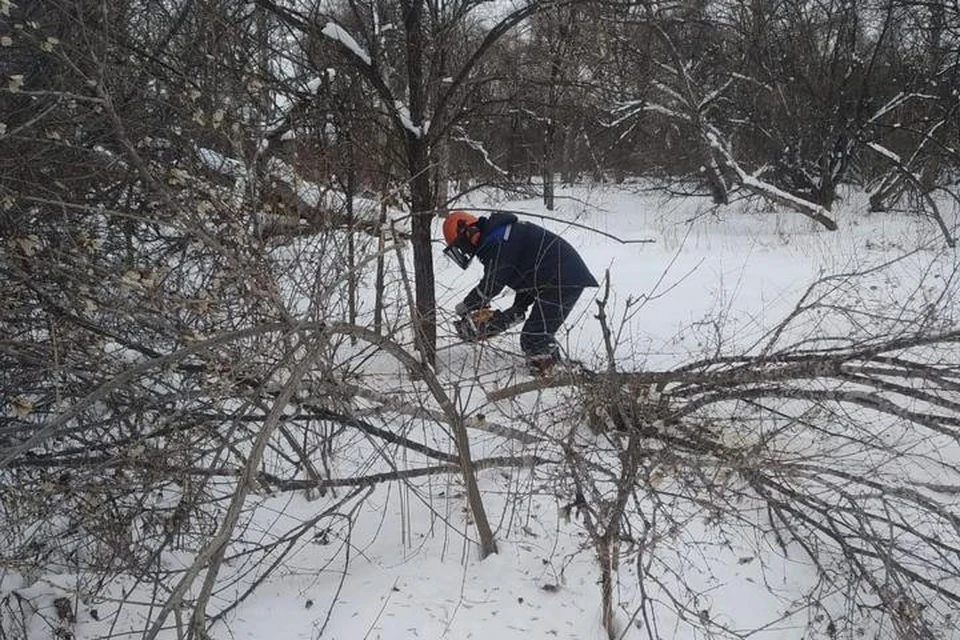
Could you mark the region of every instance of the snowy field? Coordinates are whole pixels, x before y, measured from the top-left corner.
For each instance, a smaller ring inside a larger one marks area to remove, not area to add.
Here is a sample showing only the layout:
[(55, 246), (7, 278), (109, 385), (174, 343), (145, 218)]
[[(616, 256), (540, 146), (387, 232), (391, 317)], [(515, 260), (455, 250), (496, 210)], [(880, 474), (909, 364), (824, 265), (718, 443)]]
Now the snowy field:
[[(603, 638), (597, 565), (580, 522), (562, 512), (566, 498), (555, 495), (555, 480), (534, 469), (516, 468), (481, 472), (480, 483), (500, 552), (480, 562), (459, 476), (439, 475), (379, 486), (363, 504), (347, 529), (333, 517), (306, 543), (298, 543), (276, 571), (212, 630), (214, 639), (453, 639)], [(609, 276), (607, 315), (614, 332), (618, 368), (630, 371), (665, 370), (708, 356), (755, 352), (772, 339), (771, 330), (791, 312), (811, 283), (824, 276), (886, 267), (856, 279), (851, 305), (918, 305), (937, 293), (924, 284), (952, 274), (957, 262), (933, 222), (897, 213), (865, 214), (866, 196), (851, 192), (833, 212), (841, 230), (829, 233), (801, 215), (753, 203), (741, 203), (716, 211), (704, 199), (663, 197), (624, 186), (562, 189), (557, 210), (547, 213), (537, 200), (495, 200), (475, 196), (460, 206), (518, 211), (562, 234), (579, 250), (599, 281)], [(678, 531), (651, 549), (624, 549), (615, 597), (621, 637), (690, 640), (707, 637), (669, 612), (678, 606), (701, 614), (731, 633), (759, 629), (752, 639), (829, 638), (828, 622), (802, 610), (795, 596), (815, 578), (801, 554), (785, 555), (770, 540), (741, 538), (708, 525), (705, 511), (678, 513)], [(438, 248), (436, 261), (440, 327), (439, 378), (473, 417), (537, 435), (558, 435), (565, 426), (562, 391), (529, 394), (500, 405), (487, 401), (488, 392), (522, 380), (516, 330), (480, 346), (454, 345), (451, 323), (453, 307), (482, 274), (477, 263), (464, 273), (443, 258)], [(109, 599), (78, 607), (77, 638), (97, 638), (125, 628), (142, 630), (160, 596), (132, 580), (109, 587), (116, 598), (135, 592), (143, 607), (125, 607), (124, 619), (111, 619)], [(343, 492), (311, 501), (299, 493), (256, 497), (258, 511), (247, 534), (259, 541), (274, 540), (347, 494)], [(605, 367), (603, 338), (596, 314), (603, 287), (587, 291), (558, 337), (568, 356), (594, 367)], [(688, 586), (686, 602), (659, 602), (655, 621), (636, 609), (641, 587), (656, 592), (657, 586), (637, 584), (637, 563), (653, 561), (678, 574)], [(473, 430), (474, 457), (539, 453), (539, 447)], [(383, 355), (368, 362), (364, 378), (387, 393), (404, 384), (391, 360)], [(344, 453), (344, 469), (373, 463), (370, 445), (358, 440), (355, 451)], [(819, 330), (813, 320), (805, 320), (776, 340), (813, 336)], [(240, 555), (227, 566), (241, 574), (246, 562)], [(51, 585), (43, 579), (29, 589), (39, 593)], [(510, 306), (510, 291), (493, 305)], [(521, 415), (538, 415), (536, 423), (524, 424)], [(50, 579), (69, 590), (69, 577)], [(836, 332), (843, 326), (832, 324), (819, 329)], [(745, 504), (744, 518), (755, 517)], [(389, 468), (389, 460), (370, 470)], [(959, 214), (948, 210), (950, 224)]]

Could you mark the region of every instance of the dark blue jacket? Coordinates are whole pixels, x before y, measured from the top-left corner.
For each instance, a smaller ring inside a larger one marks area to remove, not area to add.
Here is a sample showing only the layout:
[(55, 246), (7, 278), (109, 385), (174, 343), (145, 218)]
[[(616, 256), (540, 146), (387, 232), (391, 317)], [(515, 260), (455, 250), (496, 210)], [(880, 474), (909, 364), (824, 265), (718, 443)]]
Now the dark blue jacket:
[(465, 298), (464, 303), (470, 311), (479, 308), (502, 291), (505, 286), (514, 290), (518, 296), (513, 306), (525, 310), (543, 289), (573, 287), (580, 289), (599, 286), (597, 282), (573, 247), (561, 237), (546, 229), (528, 222), (520, 222), (514, 214), (496, 212), (488, 218), (482, 217), (477, 221), (481, 234), (476, 255), (485, 268), (482, 280)]

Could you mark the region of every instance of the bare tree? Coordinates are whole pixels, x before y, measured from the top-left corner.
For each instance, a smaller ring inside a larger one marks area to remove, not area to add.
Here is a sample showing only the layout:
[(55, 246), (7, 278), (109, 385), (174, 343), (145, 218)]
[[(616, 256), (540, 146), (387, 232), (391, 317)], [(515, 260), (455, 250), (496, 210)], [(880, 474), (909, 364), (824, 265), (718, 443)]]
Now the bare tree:
[(944, 167), (956, 165), (956, 148), (949, 142), (958, 128), (958, 99), (947, 87), (958, 71), (957, 35), (960, 30), (960, 12), (945, 3), (936, 3), (926, 6), (898, 2), (898, 19), (901, 25), (896, 35), (900, 42), (896, 62), (905, 77), (899, 91), (871, 117), (866, 142), (881, 168), (875, 172), (875, 181), (870, 186), (870, 207), (873, 212), (887, 210), (906, 200), (909, 206), (934, 218), (951, 247), (955, 244), (953, 233), (939, 211), (938, 196), (953, 194), (943, 186), (951, 180)]
[[(930, 195), (943, 181), (940, 160), (953, 154), (949, 139), (957, 121), (956, 100), (940, 92), (937, 76), (953, 67), (940, 56), (933, 71), (929, 44), (919, 56), (910, 51), (926, 32), (937, 43), (944, 29), (902, 28), (917, 12), (905, 3), (830, 3), (814, 6), (759, 2), (714, 4), (712, 9), (691, 13), (684, 8), (652, 5), (619, 20), (625, 27), (617, 37), (644, 44), (628, 51), (651, 78), (608, 106), (609, 126), (622, 132), (638, 125), (657, 132), (666, 143), (678, 140), (664, 153), (655, 146), (668, 175), (692, 177), (706, 184), (716, 204), (728, 203), (734, 189), (758, 195), (805, 214), (829, 229), (837, 228), (830, 211), (840, 185), (880, 174), (872, 190), (873, 209), (882, 208), (884, 199), (896, 199), (908, 184), (916, 206), (931, 214), (951, 244), (952, 235)], [(945, 25), (949, 11), (922, 9), (932, 25)]]

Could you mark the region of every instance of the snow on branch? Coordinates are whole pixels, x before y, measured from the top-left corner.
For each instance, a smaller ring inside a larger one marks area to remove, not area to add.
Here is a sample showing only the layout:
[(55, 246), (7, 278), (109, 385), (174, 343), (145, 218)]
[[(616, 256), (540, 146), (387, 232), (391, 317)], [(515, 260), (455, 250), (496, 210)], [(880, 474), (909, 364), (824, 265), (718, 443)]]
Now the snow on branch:
[[(278, 113), (273, 122), (266, 125), (264, 135), (264, 139), (261, 143), (261, 147), (268, 144), (270, 140), (278, 137), (285, 140), (294, 137), (292, 130), (293, 125), (292, 120), (295, 113), (304, 105), (309, 103), (315, 96), (319, 94), (324, 85), (324, 78), (319, 76), (304, 83), (302, 91), (307, 95), (303, 96), (290, 96), (279, 93), (273, 96), (273, 101)], [(328, 80), (332, 80), (336, 74), (334, 69), (326, 69), (325, 73)]]
[(460, 142), (477, 152), (483, 157), (485, 164), (502, 176), (508, 176), (508, 172), (502, 168), (490, 157), (490, 153), (481, 142), (470, 138), (462, 131), (457, 135), (450, 137), (455, 141)]
[[(268, 174), (291, 189), (299, 201), (310, 208), (326, 211), (343, 211), (346, 207), (347, 196), (341, 191), (323, 186), (300, 177), (294, 167), (278, 158), (270, 158), (267, 167)], [(376, 215), (379, 210), (379, 205), (376, 201), (366, 198), (354, 196), (353, 200), (354, 212), (360, 214), (359, 218), (372, 222), (376, 222)]]
[(220, 175), (230, 177), (244, 177), (247, 172), (242, 162), (234, 158), (225, 155), (213, 149), (202, 147), (198, 147), (196, 150), (197, 157), (205, 168)]
[(424, 137), (429, 129), (430, 122), (426, 121), (421, 125), (416, 125), (410, 116), (409, 110), (405, 104), (398, 100), (394, 104), (395, 113), (402, 125), (404, 129), (411, 133), (418, 138)]
[(338, 42), (368, 66), (372, 66), (372, 60), (370, 56), (348, 32), (332, 21), (327, 23), (321, 31), (322, 34), (333, 40)]
[(889, 159), (895, 163), (901, 163), (902, 161), (901, 157), (896, 153), (880, 144), (875, 142), (867, 142), (866, 146), (881, 155)]
[(730, 77), (734, 79), (761, 87), (767, 91), (772, 92), (774, 91), (774, 87), (767, 83), (761, 81), (755, 77), (737, 72), (731, 72)]
[(706, 112), (709, 106), (722, 95), (733, 82), (732, 76), (725, 81), (722, 86), (710, 92), (703, 97), (698, 105), (698, 110), (702, 112)]
[(657, 103), (652, 103), (645, 100), (637, 100), (624, 103), (617, 106), (612, 110), (614, 114), (620, 113), (621, 115), (611, 122), (604, 126), (613, 127), (617, 126), (641, 113), (648, 112), (657, 113), (673, 119), (688, 121), (692, 120), (690, 116)]
[[(367, 68), (367, 72), (373, 79), (381, 98), (388, 107), (391, 105), (391, 93), (386, 84), (377, 74), (370, 55), (347, 31), (331, 20), (322, 28), (321, 33), (327, 37), (339, 43)], [(429, 121), (418, 124), (414, 122), (410, 115), (408, 107), (399, 100), (393, 100), (391, 115), (402, 128), (416, 137), (421, 138), (425, 137), (429, 128)]]
[(664, 83), (655, 80), (651, 80), (651, 85), (656, 88), (669, 97), (675, 100), (679, 103), (688, 107), (689, 109), (691, 102), (680, 93)]
[(820, 223), (829, 230), (833, 231), (837, 229), (836, 222), (829, 216), (829, 212), (822, 206), (792, 194), (762, 180), (752, 174), (748, 174), (739, 164), (725, 144), (720, 133), (713, 126), (705, 125), (704, 135), (709, 145), (723, 160), (725, 166), (735, 173), (740, 183), (749, 190), (770, 200), (792, 209)]
[(871, 116), (867, 122), (868, 124), (876, 122), (888, 113), (914, 99), (921, 100), (938, 100), (937, 96), (927, 94), (913, 93), (908, 94), (901, 92), (896, 95), (883, 105)]

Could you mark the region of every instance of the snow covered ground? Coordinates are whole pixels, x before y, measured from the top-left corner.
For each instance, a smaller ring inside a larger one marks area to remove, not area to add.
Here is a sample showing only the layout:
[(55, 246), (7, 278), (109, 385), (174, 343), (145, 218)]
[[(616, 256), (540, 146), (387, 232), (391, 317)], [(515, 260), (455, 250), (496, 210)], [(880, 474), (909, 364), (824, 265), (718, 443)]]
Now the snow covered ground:
[[(717, 328), (728, 353), (748, 347), (788, 313), (811, 282), (824, 275), (865, 271), (919, 248), (924, 249), (891, 270), (906, 276), (922, 273), (926, 265), (942, 261), (947, 250), (933, 221), (894, 213), (865, 215), (866, 197), (854, 191), (839, 205), (835, 216), (841, 230), (832, 234), (802, 215), (751, 202), (715, 210), (706, 198), (664, 198), (636, 188), (578, 188), (563, 193), (556, 212), (546, 212), (539, 201), (488, 202), (476, 205), (531, 213), (530, 219), (560, 232), (579, 249), (599, 281), (608, 271), (611, 283), (607, 313), (613, 324), (628, 313), (617, 358), (625, 368), (655, 368), (672, 366), (704, 351), (705, 340), (717, 340)], [(565, 345), (572, 356), (588, 360), (600, 354), (601, 337), (595, 316), (595, 301), (603, 290), (587, 290), (565, 330)], [(464, 273), (438, 256), (438, 305), (450, 309), (480, 275), (479, 265)], [(627, 241), (653, 240), (652, 243), (622, 244), (590, 230), (595, 229)], [(891, 301), (900, 300), (895, 283), (887, 281), (886, 293)], [(589, 228), (565, 224), (566, 219)], [(628, 298), (636, 302), (628, 311)], [(954, 263), (948, 256), (947, 268)]]
[[(565, 516), (552, 479), (534, 470), (521, 468), (481, 472), (481, 485), (500, 553), (479, 562), (460, 478), (440, 475), (380, 487), (365, 501), (348, 529), (338, 517), (325, 518), (260, 587), (213, 628), (213, 638), (338, 639), (603, 638), (597, 566), (580, 523)], [(716, 351), (732, 354), (755, 347), (793, 308), (809, 285), (822, 275), (857, 271), (899, 259), (874, 280), (863, 280), (873, 303), (900, 302), (918, 295), (919, 274), (952, 270), (956, 262), (932, 222), (896, 213), (865, 215), (865, 196), (851, 192), (834, 213), (841, 230), (829, 233), (800, 215), (752, 203), (713, 210), (704, 199), (663, 197), (628, 187), (581, 187), (561, 191), (557, 211), (547, 213), (538, 201), (473, 200), (461, 205), (525, 211), (576, 245), (599, 280), (610, 274), (610, 299), (606, 310), (617, 335), (618, 366), (627, 370), (668, 369)], [(796, 586), (812, 579), (811, 568), (797, 557), (783, 557), (769, 541), (735, 538), (706, 525), (703, 513), (685, 513), (682, 530), (655, 548), (656, 561), (679, 572), (700, 593), (682, 604), (733, 630), (764, 629), (754, 637), (770, 640), (827, 637), (826, 624), (797, 614)], [(437, 253), (438, 302), (441, 312), (439, 376), (471, 412), (530, 433), (554, 431), (562, 396), (545, 394), (498, 407), (487, 402), (485, 392), (521, 378), (509, 366), (518, 350), (516, 331), (480, 347), (453, 345), (450, 311), (481, 275), (479, 264), (463, 273)], [(655, 622), (638, 617), (636, 563), (651, 559), (635, 549), (622, 558), (617, 597), (622, 637), (692, 640), (703, 636), (667, 613), (668, 602)], [(333, 496), (311, 501), (298, 494), (259, 497), (254, 538), (272, 540), (327, 507)], [(595, 302), (603, 288), (585, 294), (559, 337), (569, 356), (602, 367), (604, 350)], [(78, 607), (77, 638), (93, 638), (108, 634), (109, 600)], [(538, 451), (473, 430), (475, 457)], [(146, 606), (118, 627), (142, 628), (150, 610)], [(516, 416), (540, 407), (538, 424), (517, 423)], [(375, 362), (385, 389), (391, 385), (391, 367)], [(354, 459), (358, 465), (369, 453), (359, 441)], [(482, 372), (475, 383), (469, 374), (475, 366)], [(242, 573), (242, 558), (229, 567)], [(131, 585), (113, 585), (116, 594)], [(494, 305), (509, 306), (509, 296)], [(30, 589), (45, 589), (43, 580)]]
[[(475, 535), (466, 518), (461, 484), (457, 478), (436, 479), (375, 494), (351, 536), (352, 560), (344, 576), (341, 561), (322, 571), (330, 548), (326, 545), (299, 553), (295, 565), (277, 575), (228, 621), (229, 635), (238, 638), (311, 638), (370, 639), (443, 638), (601, 638), (599, 573), (580, 526), (562, 516), (561, 505), (544, 480), (528, 469), (482, 473), (484, 496), (499, 542), (499, 554), (479, 562), (475, 546), (461, 538)], [(631, 370), (672, 367), (709, 352), (719, 343), (729, 354), (751, 346), (791, 310), (807, 287), (821, 275), (863, 270), (899, 257), (912, 248), (926, 247), (891, 271), (914, 276), (934, 262), (947, 271), (954, 262), (932, 222), (895, 214), (864, 215), (864, 198), (853, 192), (836, 213), (841, 230), (827, 233), (802, 216), (753, 204), (714, 211), (704, 199), (666, 199), (637, 190), (595, 187), (564, 190), (557, 211), (547, 213), (538, 201), (474, 200), (463, 205), (529, 212), (532, 219), (560, 232), (578, 248), (599, 279), (610, 273), (609, 317), (624, 320), (618, 348), (618, 365)], [(702, 587), (702, 602), (686, 604), (715, 612), (732, 630), (766, 627), (760, 638), (804, 638), (809, 619), (795, 615), (794, 586), (812, 576), (805, 563), (783, 558), (760, 540), (720, 539), (692, 514), (686, 532), (658, 550), (665, 562), (684, 572), (687, 580)], [(481, 348), (454, 346), (440, 351), (441, 378), (457, 381), (479, 363), (481, 389), (463, 389), (465, 404), (490, 414), (482, 392), (506, 383), (502, 353), (518, 353), (515, 332)], [(601, 289), (585, 294), (560, 337), (570, 356), (596, 365), (603, 361), (602, 341), (594, 302)], [(463, 273), (437, 253), (438, 305), (449, 312), (481, 275), (479, 264)], [(635, 569), (627, 557), (621, 570), (620, 615), (625, 637), (651, 637), (634, 616)], [(652, 637), (687, 639), (702, 636), (664, 615)], [(916, 278), (891, 283), (889, 271), (877, 296), (896, 302)], [(294, 499), (274, 507), (288, 519), (312, 507)], [(441, 325), (441, 346), (453, 343), (450, 325)], [(474, 435), (476, 451), (488, 453), (485, 438)], [(621, 244), (591, 228), (625, 240), (654, 242)], [(509, 306), (511, 292), (494, 304)], [(759, 559), (757, 545), (770, 553)]]

